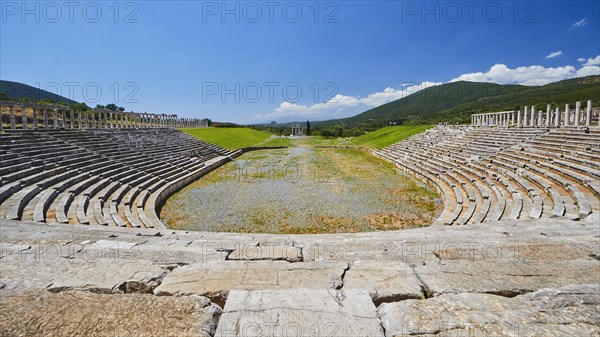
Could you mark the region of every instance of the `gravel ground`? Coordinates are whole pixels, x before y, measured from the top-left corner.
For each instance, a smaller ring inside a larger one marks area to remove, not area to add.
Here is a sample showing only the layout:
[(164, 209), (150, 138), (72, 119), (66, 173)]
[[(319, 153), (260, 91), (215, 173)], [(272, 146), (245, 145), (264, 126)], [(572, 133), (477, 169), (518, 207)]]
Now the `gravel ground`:
[(325, 233), (391, 230), (421, 226), (429, 223), (438, 215), (440, 201), (435, 193), (414, 180), (400, 175), (392, 165), (357, 149), (333, 149), (292, 148), (288, 149), (255, 151), (248, 153), (212, 172), (171, 197), (164, 206), (160, 216), (171, 228), (206, 231), (285, 233)]

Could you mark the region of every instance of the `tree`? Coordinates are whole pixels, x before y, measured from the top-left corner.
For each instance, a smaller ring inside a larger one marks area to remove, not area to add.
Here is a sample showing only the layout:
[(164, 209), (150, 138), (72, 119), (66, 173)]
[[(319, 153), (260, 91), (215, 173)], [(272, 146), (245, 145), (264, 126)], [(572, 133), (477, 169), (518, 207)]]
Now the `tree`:
[(310, 136), (311, 132), (310, 122), (307, 119), (306, 126), (306, 135), (309, 136)]
[(3, 92), (0, 92), (0, 100), (9, 100), (8, 96)]
[(56, 102), (53, 99), (49, 98), (44, 98), (37, 101), (38, 104), (52, 104)]
[(84, 103), (77, 103), (72, 106), (73, 110), (78, 112), (81, 111), (85, 111), (89, 110), (89, 107)]
[(117, 109), (121, 112), (125, 111), (125, 108), (124, 107), (120, 107)]
[(96, 109), (104, 109), (107, 108), (103, 105), (97, 104), (96, 107)]
[(118, 107), (113, 103), (109, 104), (108, 103), (105, 107), (105, 108), (113, 111), (117, 111), (118, 109)]

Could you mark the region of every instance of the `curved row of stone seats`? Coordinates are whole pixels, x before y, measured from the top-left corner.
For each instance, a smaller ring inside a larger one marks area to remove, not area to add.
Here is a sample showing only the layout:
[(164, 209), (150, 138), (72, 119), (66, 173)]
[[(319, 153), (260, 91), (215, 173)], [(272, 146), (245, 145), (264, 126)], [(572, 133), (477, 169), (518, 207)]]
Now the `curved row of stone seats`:
[[(509, 150), (503, 155), (518, 162), (523, 165), (523, 170), (530, 174), (557, 198), (560, 196), (563, 200), (566, 208), (566, 212), (579, 217), (584, 217), (590, 214), (594, 208), (598, 209), (598, 198), (600, 194), (600, 172), (597, 162), (593, 162), (586, 159), (582, 160), (577, 159), (586, 156), (594, 156), (600, 153), (600, 133), (587, 133), (583, 130), (572, 129), (562, 130), (552, 130), (552, 131), (533, 142), (538, 147), (532, 148), (528, 146)], [(565, 138), (577, 139), (578, 136), (582, 136), (582, 141), (575, 145), (566, 143), (569, 148), (568, 153), (565, 149)], [(542, 151), (539, 146), (541, 143), (545, 144)]]
[[(470, 167), (462, 165), (463, 159), (457, 160), (446, 154), (446, 152), (453, 152), (447, 148), (454, 148), (462, 143), (468, 143), (470, 140), (462, 134), (451, 134), (452, 141), (447, 143), (438, 140), (442, 139), (436, 135), (432, 137), (433, 141), (428, 142), (422, 146), (418, 144), (412, 144), (406, 149), (408, 153), (415, 153), (414, 149), (410, 149), (411, 146), (427, 150), (424, 150), (430, 155), (419, 158), (426, 161), (430, 161), (437, 167), (441, 169), (442, 179), (449, 179), (454, 193), (454, 197), (459, 203), (464, 204), (463, 210), (455, 208), (451, 216), (443, 221), (446, 224), (454, 223), (459, 224), (464, 224), (468, 222), (475, 223), (482, 222), (485, 217), (499, 219), (504, 212), (506, 203), (500, 192), (493, 183), (487, 182), (483, 184), (475, 179), (475, 174)], [(492, 203), (490, 199), (491, 194), (496, 196), (501, 195), (494, 202), (495, 208), (490, 214), (490, 207)], [(448, 178), (443, 177), (448, 174)]]
[(436, 223), (453, 224), (477, 223), (491, 221), (566, 216), (573, 218), (582, 218), (599, 209), (598, 177), (600, 173), (596, 159), (600, 157), (600, 131), (578, 129), (511, 128), (467, 127), (437, 127), (375, 152), (424, 180), (431, 182), (437, 180), (436, 188), (443, 194), (445, 206), (444, 210)]
[(211, 161), (221, 163), (229, 160), (230, 151), (201, 141), (175, 129), (159, 129), (127, 130), (146, 141), (146, 145), (130, 146), (137, 141), (130, 136), (128, 141), (121, 141), (125, 132), (120, 130), (62, 130), (8, 132), (0, 135), (0, 216), (4, 218), (45, 222), (80, 223), (84, 224), (144, 227), (162, 226), (156, 214), (149, 217), (150, 208), (146, 204), (155, 193), (162, 191), (164, 186), (174, 184), (205, 168), (205, 163)]

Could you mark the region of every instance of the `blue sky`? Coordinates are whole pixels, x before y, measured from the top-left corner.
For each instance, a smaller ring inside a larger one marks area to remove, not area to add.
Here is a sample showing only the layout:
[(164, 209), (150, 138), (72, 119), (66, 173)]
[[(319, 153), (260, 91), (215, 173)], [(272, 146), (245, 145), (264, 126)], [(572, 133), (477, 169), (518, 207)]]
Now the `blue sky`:
[(431, 86), (459, 79), (500, 83), (543, 84), (563, 79), (600, 73), (600, 2), (596, 1), (379, 1), (294, 1), (278, 2), (166, 1), (26, 2), (1, 0), (0, 78), (40, 87), (91, 105), (113, 103), (138, 112), (175, 113), (183, 117), (208, 117), (214, 120), (244, 123), (310, 119), (315, 120), (349, 116)]

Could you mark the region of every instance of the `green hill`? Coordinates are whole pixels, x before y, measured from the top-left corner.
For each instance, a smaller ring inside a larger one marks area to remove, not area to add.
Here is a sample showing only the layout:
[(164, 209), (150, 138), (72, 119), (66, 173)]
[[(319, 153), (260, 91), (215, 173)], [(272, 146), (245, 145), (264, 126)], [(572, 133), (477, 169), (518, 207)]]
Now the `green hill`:
[(249, 128), (195, 128), (191, 129), (185, 128), (180, 130), (202, 140), (227, 148), (231, 150), (255, 145), (264, 141), (272, 136), (270, 133), (265, 132)]
[(526, 105), (539, 105), (545, 109), (546, 104), (562, 105), (580, 100), (593, 99), (596, 106), (600, 97), (600, 76), (590, 76), (551, 83), (543, 86), (501, 85), (490, 83), (469, 82), (461, 81), (428, 88), (403, 98), (374, 108), (352, 117), (341, 119), (313, 122), (313, 126), (328, 127), (339, 124), (349, 127), (376, 128), (387, 125), (391, 122), (399, 122), (405, 124), (435, 124), (439, 122), (460, 123), (469, 123), (471, 114), (518, 109)]
[(421, 125), (419, 126), (389, 126), (351, 139), (351, 142), (356, 145), (360, 145), (372, 148), (379, 149), (402, 140), (429, 128), (431, 126)]
[(65, 103), (71, 105), (79, 103), (77, 102), (53, 93), (21, 83), (2, 80), (0, 80), (0, 93), (4, 93), (9, 100), (18, 100), (27, 99), (32, 102), (37, 102), (40, 100), (49, 100), (55, 103)]

